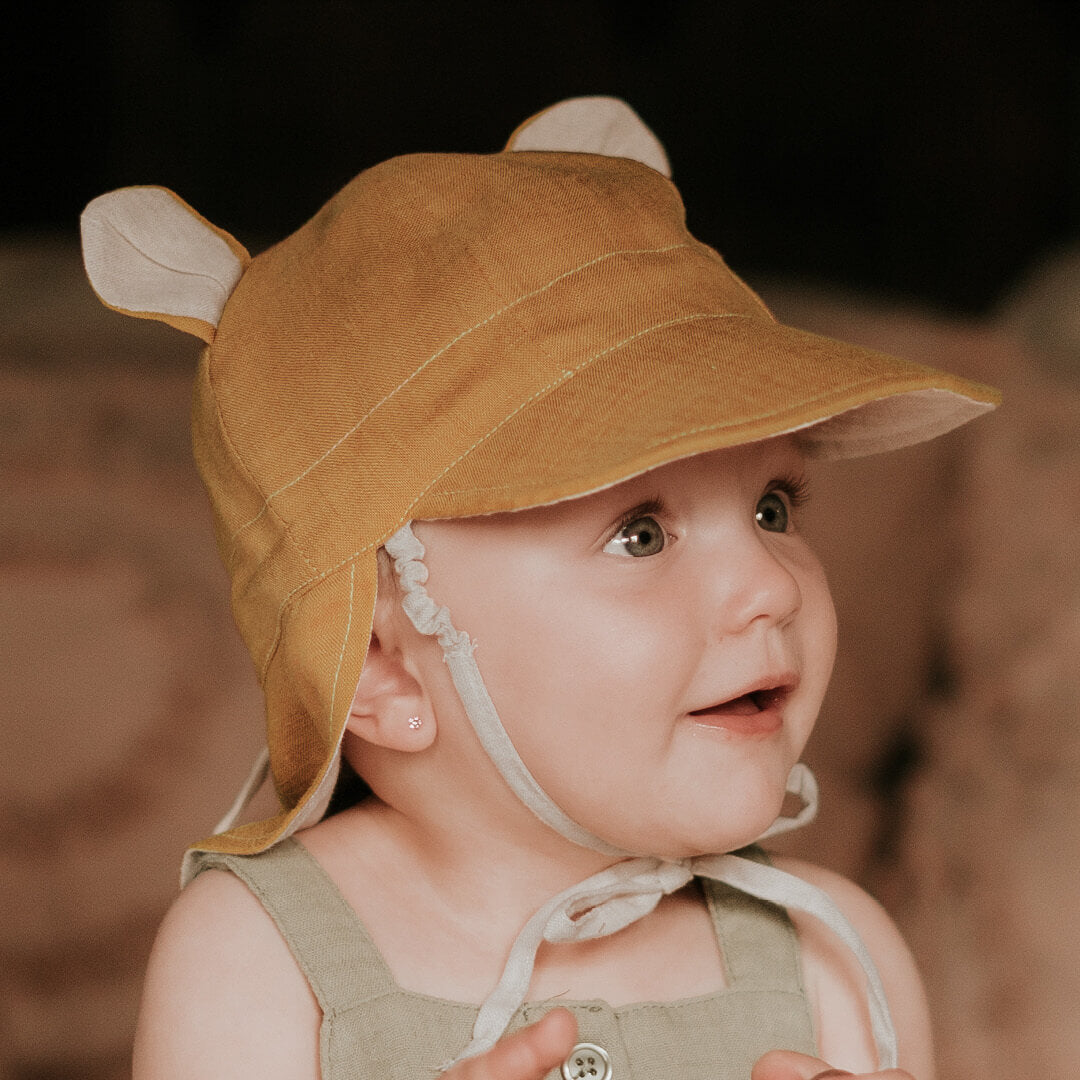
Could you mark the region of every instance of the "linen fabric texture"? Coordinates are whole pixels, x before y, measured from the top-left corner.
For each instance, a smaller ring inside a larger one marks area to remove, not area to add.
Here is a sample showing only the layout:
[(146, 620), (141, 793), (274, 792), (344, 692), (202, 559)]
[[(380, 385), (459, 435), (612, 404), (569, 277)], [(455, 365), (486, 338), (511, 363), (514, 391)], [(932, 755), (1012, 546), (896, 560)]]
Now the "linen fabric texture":
[[(400, 989), (359, 918), (318, 864), (299, 842), (291, 838), (256, 856), (197, 855), (195, 870), (222, 869), (240, 876), (272, 917), (310, 985), (321, 1008), (320, 1049), (321, 1075), (327, 1080), (433, 1079), (468, 1040), (477, 1016), (477, 1007)], [(665, 1003), (649, 1002), (613, 1007), (602, 1001), (525, 1003), (515, 1014), (508, 1032), (534, 1022), (556, 1005), (568, 1008), (579, 1022), (579, 1040), (603, 1046), (612, 1059), (613, 1075), (621, 1080), (656, 1080), (677, 1074), (682, 1080), (747, 1080), (752, 1064), (767, 1050), (782, 1048), (817, 1054), (811, 1012), (802, 981), (796, 935), (784, 910), (714, 882), (701, 881), (725, 966), (728, 986), (716, 993)]]

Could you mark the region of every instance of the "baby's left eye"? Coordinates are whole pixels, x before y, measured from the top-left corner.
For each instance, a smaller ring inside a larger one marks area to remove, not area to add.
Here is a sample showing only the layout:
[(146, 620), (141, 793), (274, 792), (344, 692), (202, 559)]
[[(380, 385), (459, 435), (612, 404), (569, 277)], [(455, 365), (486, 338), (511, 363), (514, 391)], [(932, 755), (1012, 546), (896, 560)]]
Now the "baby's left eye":
[(788, 531), (789, 523), (789, 508), (783, 497), (775, 490), (767, 493), (759, 500), (755, 513), (755, 519), (762, 529), (767, 531), (783, 533)]
[(650, 515), (643, 515), (623, 525), (613, 537), (604, 546), (602, 550), (606, 553), (642, 557), (657, 554), (665, 547), (666, 535), (661, 525)]

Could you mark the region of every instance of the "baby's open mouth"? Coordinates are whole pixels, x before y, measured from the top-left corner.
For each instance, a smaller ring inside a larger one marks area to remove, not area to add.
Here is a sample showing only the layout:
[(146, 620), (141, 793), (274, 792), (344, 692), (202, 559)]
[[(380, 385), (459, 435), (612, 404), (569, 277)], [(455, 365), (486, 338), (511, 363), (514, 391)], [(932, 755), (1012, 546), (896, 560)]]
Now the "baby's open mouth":
[(734, 733), (745, 734), (767, 734), (780, 729), (783, 723), (782, 709), (793, 688), (792, 684), (783, 684), (749, 691), (730, 699), (704, 708), (691, 711), (688, 715), (696, 722), (705, 726), (721, 728)]
[(724, 702), (713, 705), (706, 708), (692, 711), (689, 715), (693, 716), (706, 715), (723, 712), (734, 715), (750, 715), (778, 707), (787, 696), (789, 692), (788, 688), (779, 686), (773, 688), (751, 691)]

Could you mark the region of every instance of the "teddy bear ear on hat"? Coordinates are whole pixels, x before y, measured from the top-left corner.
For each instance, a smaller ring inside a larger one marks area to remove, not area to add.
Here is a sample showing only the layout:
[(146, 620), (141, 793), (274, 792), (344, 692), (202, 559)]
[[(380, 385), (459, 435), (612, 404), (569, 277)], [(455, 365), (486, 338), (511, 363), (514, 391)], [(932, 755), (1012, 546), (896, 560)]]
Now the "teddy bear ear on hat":
[(636, 160), (670, 178), (671, 169), (662, 144), (632, 108), (620, 99), (602, 96), (567, 99), (532, 116), (516, 128), (505, 147), (506, 151), (548, 151), (589, 153)]
[(160, 186), (128, 187), (104, 194), (90, 202), (80, 217), (84, 263), (90, 282), (105, 305), (126, 314), (161, 321), (212, 343), (225, 303), (251, 260), (249, 254), (232, 236), (212, 225), (175, 194)]

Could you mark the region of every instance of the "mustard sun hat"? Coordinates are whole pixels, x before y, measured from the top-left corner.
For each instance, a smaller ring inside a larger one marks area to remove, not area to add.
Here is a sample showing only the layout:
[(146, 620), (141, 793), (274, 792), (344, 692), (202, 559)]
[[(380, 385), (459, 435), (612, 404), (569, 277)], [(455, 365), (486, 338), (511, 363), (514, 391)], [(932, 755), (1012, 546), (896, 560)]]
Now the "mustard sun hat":
[(609, 97), (566, 101), (528, 120), (495, 155), (419, 154), (394, 158), (361, 173), (293, 235), (255, 258), (167, 189), (125, 188), (93, 200), (81, 219), (86, 269), (103, 303), (127, 314), (164, 321), (205, 340), (196, 378), (193, 415), (195, 457), (211, 499), (219, 547), (231, 578), (233, 611), (265, 691), (269, 760), (281, 808), (274, 817), (228, 829), (199, 842), (192, 850), (253, 854), (323, 815), (336, 777), (340, 742), (370, 638), (380, 544), (410, 520), (468, 516), (535, 506), (591, 492), (680, 457), (795, 431), (811, 457), (846, 457), (897, 448), (936, 436), (996, 406), (996, 391), (929, 368), (781, 325), (714, 251), (690, 236), (661, 145), (627, 105)]

